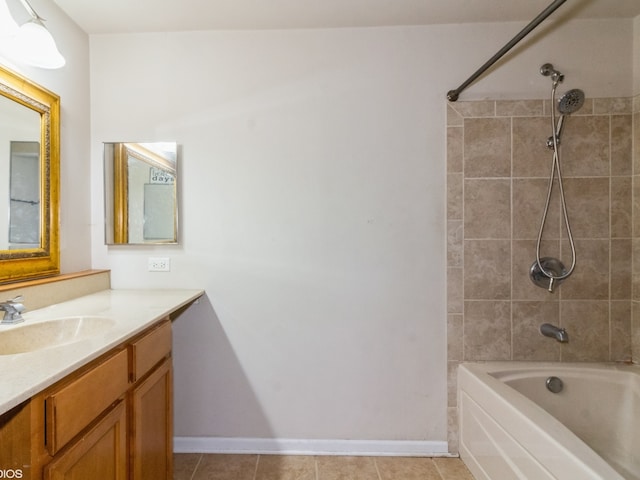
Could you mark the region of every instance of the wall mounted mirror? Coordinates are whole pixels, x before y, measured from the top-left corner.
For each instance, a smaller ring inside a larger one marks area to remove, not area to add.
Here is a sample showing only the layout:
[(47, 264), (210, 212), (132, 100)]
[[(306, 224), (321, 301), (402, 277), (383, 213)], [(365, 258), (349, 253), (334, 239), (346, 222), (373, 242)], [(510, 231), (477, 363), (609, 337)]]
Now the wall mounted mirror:
[(6, 212), (0, 218), (0, 284), (18, 280), (48, 276), (59, 273), (59, 233), (58, 229), (59, 161), (59, 96), (11, 71), (0, 67), (0, 212)]
[(170, 244), (178, 242), (177, 199), (177, 144), (173, 142), (161, 142), (145, 143), (123, 142), (121, 143), (104, 143), (105, 189), (105, 242), (109, 245), (127, 245)]

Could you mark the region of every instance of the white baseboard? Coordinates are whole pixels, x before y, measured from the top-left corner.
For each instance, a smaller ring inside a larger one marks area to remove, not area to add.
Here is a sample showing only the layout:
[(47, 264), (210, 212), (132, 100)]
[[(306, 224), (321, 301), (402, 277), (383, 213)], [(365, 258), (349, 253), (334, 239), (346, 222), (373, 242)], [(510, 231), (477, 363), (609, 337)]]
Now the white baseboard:
[(302, 439), (255, 438), (192, 437), (174, 437), (174, 453), (214, 453), (237, 454), (270, 454), (293, 455), (343, 455), (366, 456), (404, 456), (427, 457), (444, 457), (451, 456), (448, 452), (448, 446), (446, 441), (381, 441), (359, 440), (326, 440)]

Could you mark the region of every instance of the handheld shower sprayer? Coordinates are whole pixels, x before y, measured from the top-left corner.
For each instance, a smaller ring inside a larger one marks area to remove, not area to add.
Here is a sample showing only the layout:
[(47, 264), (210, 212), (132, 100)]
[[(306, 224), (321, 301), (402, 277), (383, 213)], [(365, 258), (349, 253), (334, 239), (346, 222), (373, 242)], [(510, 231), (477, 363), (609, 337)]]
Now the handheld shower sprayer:
[[(555, 131), (555, 141), (559, 145), (565, 118), (565, 117), (579, 110), (583, 106), (585, 98), (584, 92), (579, 89), (571, 89), (564, 94), (557, 102), (557, 107), (558, 111), (561, 115), (557, 123)], [(554, 137), (549, 137), (547, 141), (547, 148), (554, 149)]]
[[(564, 80), (564, 75), (555, 69), (551, 63), (545, 63), (540, 69), (541, 75), (551, 77), (553, 83), (551, 93), (551, 117), (552, 135), (547, 142), (547, 146), (553, 150), (552, 166), (549, 181), (549, 185), (536, 245), (536, 258), (531, 267), (529, 272), (531, 280), (538, 286), (545, 288), (550, 292), (565, 279), (571, 275), (576, 265), (576, 254), (566, 206), (561, 170), (559, 144), (565, 117), (579, 110), (584, 103), (585, 96), (583, 91), (578, 89), (569, 90), (559, 99), (556, 106), (556, 91), (558, 84)], [(543, 233), (549, 210), (554, 181), (556, 176), (565, 227), (571, 250), (572, 264), (567, 270), (560, 260), (552, 257), (541, 257), (541, 245)], [(561, 117), (556, 121), (556, 108)]]

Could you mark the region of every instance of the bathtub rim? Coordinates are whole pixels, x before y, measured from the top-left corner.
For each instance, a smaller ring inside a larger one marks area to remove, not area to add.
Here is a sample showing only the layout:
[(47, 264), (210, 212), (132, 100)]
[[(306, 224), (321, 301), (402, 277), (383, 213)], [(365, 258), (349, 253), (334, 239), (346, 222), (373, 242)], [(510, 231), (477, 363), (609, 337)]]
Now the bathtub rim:
[[(562, 375), (562, 371), (589, 371), (601, 373), (628, 372), (640, 376), (640, 366), (633, 364), (624, 364), (604, 362), (574, 362), (486, 361), (478, 362), (462, 362), (458, 367), (457, 403), (459, 412), (460, 451), (461, 459), (476, 462), (475, 458), (465, 444), (463, 423), (462, 398), (463, 392), (490, 416), (505, 432), (509, 432), (509, 427), (505, 428), (505, 417), (517, 418), (521, 429), (548, 437), (548, 441), (556, 448), (561, 450), (575, 461), (584, 465), (592, 471), (602, 479), (624, 479), (618, 472), (589, 446), (563, 424), (530, 399), (507, 384), (500, 378), (491, 374), (522, 371), (531, 373), (545, 369), (553, 370), (555, 374)], [(525, 435), (521, 431), (508, 434), (522, 446), (522, 443), (518, 438)], [(489, 395), (498, 396), (497, 404), (487, 404)], [(532, 449), (531, 454), (537, 459), (536, 451)], [(540, 427), (545, 424), (548, 428)], [(468, 465), (473, 472), (472, 466)]]

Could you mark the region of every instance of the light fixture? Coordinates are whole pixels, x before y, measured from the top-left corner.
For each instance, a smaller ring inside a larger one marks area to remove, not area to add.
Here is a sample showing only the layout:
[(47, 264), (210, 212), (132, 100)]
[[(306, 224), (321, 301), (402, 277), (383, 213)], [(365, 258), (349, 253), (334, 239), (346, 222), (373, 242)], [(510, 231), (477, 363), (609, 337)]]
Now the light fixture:
[[(6, 44), (6, 48), (3, 49), (4, 53), (21, 62), (36, 67), (52, 69), (60, 68), (65, 65), (65, 60), (58, 50), (55, 41), (50, 33), (44, 25), (44, 19), (38, 15), (28, 2), (27, 0), (19, 0), (32, 18), (18, 28), (14, 35), (8, 36), (1, 41)], [(9, 14), (5, 0), (0, 0), (0, 15), (4, 15), (4, 8)]]

